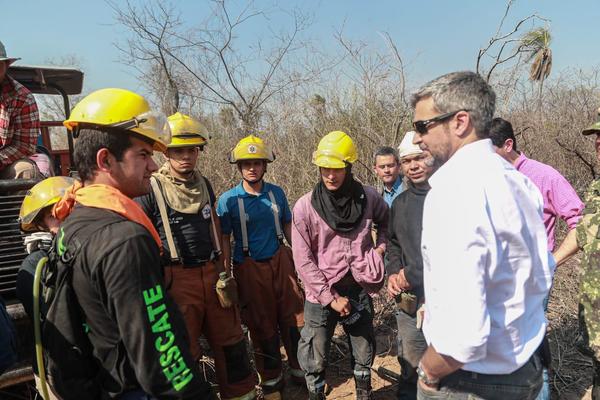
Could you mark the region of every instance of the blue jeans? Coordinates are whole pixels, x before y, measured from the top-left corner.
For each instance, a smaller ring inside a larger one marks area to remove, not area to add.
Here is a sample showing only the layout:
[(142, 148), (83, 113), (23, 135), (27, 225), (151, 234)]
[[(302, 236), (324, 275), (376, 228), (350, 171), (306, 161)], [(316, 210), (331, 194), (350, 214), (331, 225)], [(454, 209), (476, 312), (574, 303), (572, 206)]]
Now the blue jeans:
[[(322, 392), (325, 386), (325, 370), (328, 363), (330, 344), (336, 325), (342, 320), (338, 312), (334, 311), (330, 306), (324, 306), (306, 301), (304, 311), (305, 324), (301, 332), (301, 337), (298, 347), (298, 359), (300, 366), (304, 372), (308, 390), (314, 393)], [(373, 327), (373, 307), (371, 298), (362, 287), (357, 285), (348, 289), (336, 287), (340, 296), (344, 296), (365, 307), (360, 313), (360, 318), (351, 325), (342, 325), (347, 336), (351, 351), (351, 366), (354, 372), (355, 379), (370, 382), (371, 376), (370, 368), (373, 362), (375, 354), (375, 339)]]
[(477, 399), (494, 400), (535, 400), (542, 387), (542, 368), (541, 361), (538, 355), (534, 354), (527, 363), (513, 373), (504, 375), (493, 375), (473, 373), (468, 371), (459, 370), (441, 379), (439, 390), (428, 390), (418, 387), (418, 400), (424, 400), (448, 399), (453, 400), (473, 400)]
[[(544, 367), (543, 370), (543, 385), (536, 399), (537, 400), (550, 400), (551, 396), (550, 388), (549, 383), (549, 374), (548, 369)], [(546, 313), (548, 308), (549, 298), (549, 293), (544, 300), (544, 312)]]

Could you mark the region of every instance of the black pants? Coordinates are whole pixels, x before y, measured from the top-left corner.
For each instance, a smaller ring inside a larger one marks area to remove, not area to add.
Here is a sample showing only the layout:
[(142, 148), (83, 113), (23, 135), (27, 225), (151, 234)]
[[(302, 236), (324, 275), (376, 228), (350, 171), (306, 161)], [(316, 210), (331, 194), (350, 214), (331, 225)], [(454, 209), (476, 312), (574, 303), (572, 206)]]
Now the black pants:
[(425, 390), (418, 386), (418, 400), (450, 399), (459, 400), (485, 399), (490, 400), (532, 400), (536, 398), (542, 387), (542, 364), (539, 356), (536, 352), (522, 367), (510, 374), (502, 375), (480, 374), (462, 370), (454, 372), (441, 380), (439, 390)]

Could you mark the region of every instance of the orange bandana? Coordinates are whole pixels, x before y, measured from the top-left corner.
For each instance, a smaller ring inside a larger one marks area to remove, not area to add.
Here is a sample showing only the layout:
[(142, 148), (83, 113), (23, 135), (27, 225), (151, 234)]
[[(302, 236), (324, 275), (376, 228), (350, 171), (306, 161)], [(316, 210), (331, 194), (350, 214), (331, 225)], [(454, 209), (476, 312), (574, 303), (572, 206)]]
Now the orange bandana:
[(162, 252), (162, 244), (159, 235), (151, 221), (141, 208), (135, 201), (121, 193), (119, 190), (111, 186), (100, 184), (95, 184), (87, 186), (82, 186), (80, 182), (76, 182), (71, 188), (69, 188), (61, 200), (54, 205), (52, 213), (54, 217), (62, 221), (70, 214), (75, 204), (78, 203), (84, 206), (105, 209), (113, 211), (134, 222), (141, 224), (149, 231)]

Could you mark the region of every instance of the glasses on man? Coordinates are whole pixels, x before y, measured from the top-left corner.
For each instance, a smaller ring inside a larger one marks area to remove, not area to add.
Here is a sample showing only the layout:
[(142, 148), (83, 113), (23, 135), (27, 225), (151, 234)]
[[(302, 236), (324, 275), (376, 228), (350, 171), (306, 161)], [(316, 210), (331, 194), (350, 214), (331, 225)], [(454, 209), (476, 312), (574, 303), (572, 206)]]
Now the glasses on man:
[(431, 124), (449, 119), (459, 112), (464, 111), (470, 111), (465, 109), (460, 109), (455, 111), (439, 115), (428, 120), (424, 120), (414, 121), (413, 124), (415, 131), (422, 135), (426, 134), (428, 132), (428, 128)]

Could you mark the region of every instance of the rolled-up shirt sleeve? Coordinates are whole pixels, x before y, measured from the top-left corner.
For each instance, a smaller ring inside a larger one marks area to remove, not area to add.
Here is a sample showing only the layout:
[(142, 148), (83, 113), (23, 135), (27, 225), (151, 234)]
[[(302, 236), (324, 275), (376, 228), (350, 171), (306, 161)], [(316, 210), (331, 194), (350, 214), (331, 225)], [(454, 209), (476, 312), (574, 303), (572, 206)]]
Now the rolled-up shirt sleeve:
[(559, 217), (564, 220), (567, 225), (569, 230), (574, 229), (582, 216), (582, 212), (584, 207), (583, 203), (572, 186), (560, 173), (556, 172), (556, 175), (552, 176), (551, 183), (552, 190), (549, 191), (548, 195), (551, 206)]
[(292, 225), (291, 230), (293, 247), (292, 248), (295, 267), (298, 274), (304, 285), (305, 290), (315, 296), (320, 304), (325, 306), (331, 303), (335, 298), (334, 292), (323, 273), (318, 269), (316, 252), (319, 250), (311, 247), (312, 239), (308, 213), (304, 212), (302, 203), (299, 201), (293, 209)]
[[(453, 199), (442, 198), (431, 191), (426, 200), (423, 224), (422, 251), (424, 266), (424, 276), (426, 307), (424, 327), (424, 333), (429, 344), (433, 345), (438, 353), (451, 357), (464, 364), (477, 361), (487, 356), (487, 341), (490, 334), (490, 316), (487, 306), (485, 282), (486, 278), (486, 266), (489, 262), (489, 242), (490, 222), (485, 210), (485, 197), (476, 193), (461, 196), (461, 204), (448, 205)], [(449, 209), (456, 211), (451, 213), (441, 211)]]

